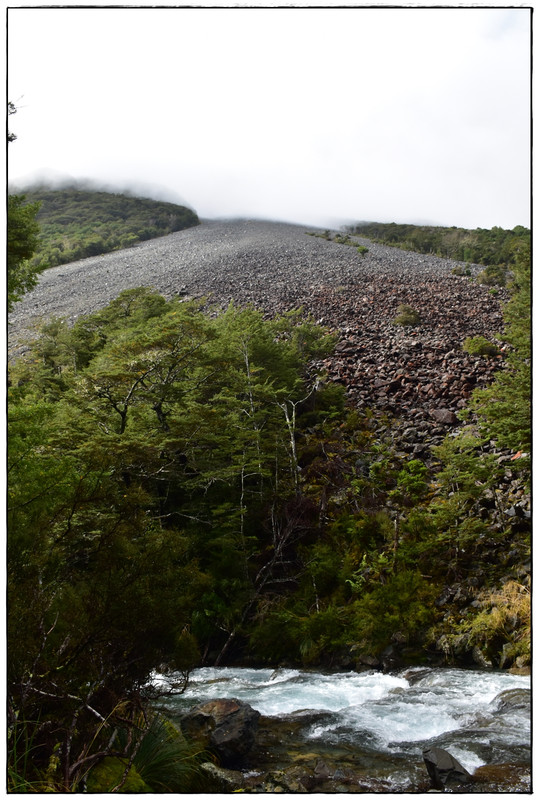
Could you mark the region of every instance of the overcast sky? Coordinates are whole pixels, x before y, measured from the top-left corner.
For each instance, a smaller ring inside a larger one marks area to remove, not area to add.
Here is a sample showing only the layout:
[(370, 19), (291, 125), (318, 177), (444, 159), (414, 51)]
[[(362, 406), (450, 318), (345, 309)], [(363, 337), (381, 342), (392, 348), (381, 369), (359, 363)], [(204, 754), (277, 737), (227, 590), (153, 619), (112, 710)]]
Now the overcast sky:
[(8, 13), (8, 98), (20, 108), (9, 124), (18, 140), (9, 147), (9, 179), (15, 182), (41, 175), (91, 179), (114, 186), (148, 190), (160, 198), (187, 203), (202, 217), (250, 216), (326, 226), (356, 220), (391, 221), (479, 227), (530, 225), (530, 13), (528, 9), (449, 8), (225, 8), (130, 8), (11, 8)]

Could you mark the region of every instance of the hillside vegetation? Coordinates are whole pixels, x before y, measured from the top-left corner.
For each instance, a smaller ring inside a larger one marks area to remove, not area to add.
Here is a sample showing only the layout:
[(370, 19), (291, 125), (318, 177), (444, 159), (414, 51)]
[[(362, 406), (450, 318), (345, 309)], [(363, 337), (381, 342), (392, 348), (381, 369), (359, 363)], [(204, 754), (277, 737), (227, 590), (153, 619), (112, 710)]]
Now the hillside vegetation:
[(158, 237), (199, 224), (199, 220), (195, 212), (181, 205), (123, 194), (75, 188), (52, 189), (46, 188), (28, 189), (24, 195), (28, 204), (40, 203), (37, 218), (40, 228), (38, 248), (31, 262), (33, 266), (50, 267), (128, 247), (142, 241)]
[[(25, 357), (11, 366), (9, 391), (8, 592), (9, 786), (12, 791), (62, 791), (116, 787), (135, 792), (137, 775), (149, 791), (163, 791), (164, 777), (141, 777), (137, 760), (159, 727), (162, 743), (184, 748), (182, 760), (196, 775), (196, 758), (156, 711), (148, 682), (153, 670), (176, 670), (181, 684), (195, 665), (282, 663), (340, 669), (391, 668), (398, 663), (479, 665), (522, 670), (530, 662), (530, 518), (530, 261), (524, 247), (512, 269), (511, 299), (504, 308), (506, 359), (490, 385), (472, 392), (466, 426), (434, 448), (434, 466), (400, 448), (389, 415), (347, 403), (344, 388), (314, 367), (335, 349), (335, 336), (297, 310), (271, 317), (251, 307), (208, 308), (203, 300), (168, 299), (146, 288), (127, 289), (102, 310), (75, 320), (49, 319)], [(166, 782), (168, 792), (201, 791), (189, 774)]]
[(530, 246), (530, 230), (522, 226), (517, 226), (510, 231), (496, 226), (491, 229), (478, 228), (473, 230), (454, 227), (422, 226), (407, 224), (367, 222), (358, 222), (348, 228), (349, 233), (369, 238), (377, 242), (422, 253), (426, 253), (461, 261), (485, 265), (513, 265), (522, 246)]

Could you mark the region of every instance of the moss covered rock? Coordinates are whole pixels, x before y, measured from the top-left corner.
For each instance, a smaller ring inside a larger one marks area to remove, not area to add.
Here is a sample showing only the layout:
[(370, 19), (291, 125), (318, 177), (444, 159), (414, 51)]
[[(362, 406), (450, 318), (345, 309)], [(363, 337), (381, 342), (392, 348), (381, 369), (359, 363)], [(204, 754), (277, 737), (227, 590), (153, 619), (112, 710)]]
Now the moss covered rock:
[(133, 766), (131, 766), (125, 780), (122, 785), (123, 778), (127, 765), (126, 760), (114, 757), (107, 757), (90, 771), (87, 781), (87, 791), (93, 793), (106, 793), (110, 792), (117, 786), (121, 784), (121, 791), (124, 793), (147, 793), (153, 791), (144, 781)]

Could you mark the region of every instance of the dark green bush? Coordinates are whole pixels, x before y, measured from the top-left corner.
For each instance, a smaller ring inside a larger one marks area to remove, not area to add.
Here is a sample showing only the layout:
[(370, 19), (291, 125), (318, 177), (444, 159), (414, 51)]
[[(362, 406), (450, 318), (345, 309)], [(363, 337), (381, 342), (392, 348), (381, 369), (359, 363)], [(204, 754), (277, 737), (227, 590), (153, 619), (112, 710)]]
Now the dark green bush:
[(463, 267), (462, 265), (458, 265), (452, 269), (452, 274), (460, 276), (471, 276), (471, 270), (469, 266)]
[(354, 617), (351, 626), (355, 642), (364, 653), (379, 654), (391, 641), (392, 636), (396, 633), (403, 635), (407, 641), (412, 641), (416, 635), (433, 621), (435, 614), (433, 602), (438, 589), (421, 576), (419, 572), (412, 570), (406, 570), (391, 576), (388, 582), (365, 594), (353, 604)]
[(505, 286), (507, 282), (507, 271), (503, 265), (488, 265), (477, 277), (477, 282), (483, 285), (492, 286)]
[(482, 336), (477, 336), (475, 337), (469, 337), (464, 340), (462, 347), (464, 351), (472, 355), (478, 355), (491, 357), (499, 354), (499, 348)]
[(404, 326), (415, 326), (421, 324), (421, 317), (419, 313), (410, 306), (402, 303), (398, 308), (398, 316), (393, 320), (393, 324)]

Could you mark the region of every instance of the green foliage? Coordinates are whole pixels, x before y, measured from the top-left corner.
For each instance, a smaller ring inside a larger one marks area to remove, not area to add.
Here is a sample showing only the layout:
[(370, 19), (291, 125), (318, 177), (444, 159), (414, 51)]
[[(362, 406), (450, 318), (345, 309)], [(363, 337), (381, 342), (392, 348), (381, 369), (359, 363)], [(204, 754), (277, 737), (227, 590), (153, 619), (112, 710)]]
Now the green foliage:
[[(357, 426), (354, 461), (340, 460), (340, 475), (346, 477), (338, 492), (324, 499), (325, 522), (315, 540), (307, 539), (299, 550), (305, 569), (294, 589), (274, 599), (266, 596), (249, 631), (251, 648), (257, 658), (331, 664), (331, 654), (355, 650), (374, 656), (394, 641), (422, 645), (444, 632), (452, 652), (465, 642), (462, 658), (475, 646), (499, 663), (510, 664), (516, 656), (529, 657), (530, 632), (526, 614), (527, 593), (524, 586), (516, 592), (492, 592), (487, 586), (507, 576), (504, 552), (510, 546), (525, 554), (528, 535), (525, 527), (500, 529), (497, 521), (507, 500), (499, 487), (505, 468), (499, 465), (489, 441), (492, 437), (500, 447), (529, 441), (529, 419), (524, 415), (530, 384), (524, 380), (530, 357), (529, 326), (529, 265), (522, 256), (515, 265), (513, 297), (504, 312), (507, 338), (512, 350), (491, 386), (473, 396), (495, 398), (494, 405), (504, 403), (506, 420), (493, 415), (491, 407), (479, 406), (481, 429), (471, 425), (447, 437), (433, 452), (439, 462), (432, 470), (416, 458), (406, 462), (396, 457), (390, 436), (385, 442), (378, 426), (374, 440), (359, 432), (366, 422), (351, 414), (339, 429), (345, 437)], [(444, 586), (456, 585), (479, 602), (468, 609), (438, 607), (435, 601)], [(317, 458), (313, 458), (303, 476), (312, 483)], [(526, 457), (511, 461), (511, 471), (526, 468)], [(324, 445), (327, 465), (334, 451)], [(519, 425), (520, 439), (511, 438)], [(475, 587), (484, 581), (482, 593)]]
[(462, 429), (457, 437), (447, 437), (441, 445), (433, 448), (434, 455), (441, 460), (442, 466), (436, 477), (436, 482), (439, 488), (439, 495), (448, 498), (462, 498), (463, 503), (470, 502), (480, 496), (486, 486), (490, 485), (497, 478), (495, 455), (481, 452), (481, 442), (477, 437), (473, 428)]
[(424, 463), (417, 459), (412, 459), (398, 472), (396, 480), (397, 486), (394, 490), (389, 493), (390, 498), (409, 505), (415, 505), (425, 495), (428, 490), (429, 486), (427, 479), (428, 471)]
[[(529, 250), (522, 252), (514, 267), (514, 278), (511, 286), (512, 296), (504, 311), (506, 330), (505, 337), (511, 348), (507, 355), (505, 368), (496, 374), (495, 379), (489, 387), (474, 392), (470, 407), (479, 414), (483, 433), (498, 441), (501, 446), (517, 451), (529, 453), (531, 444), (531, 265)], [(529, 469), (529, 459), (524, 459), (519, 462), (519, 466)]]
[[(141, 735), (136, 737), (128, 749), (132, 752), (132, 765), (131, 770), (136, 772), (145, 787), (138, 790), (155, 793), (175, 793), (196, 792), (204, 789), (204, 780), (200, 765), (203, 760), (208, 760), (208, 755), (200, 751), (197, 746), (188, 742), (178, 728), (169, 720), (158, 714), (152, 714), (149, 725), (145, 726)], [(120, 744), (127, 744), (127, 733), (123, 730), (120, 734)], [(122, 787), (122, 791), (135, 791), (126, 784)], [(110, 791), (115, 784), (111, 784), (106, 791)], [(88, 781), (88, 791), (90, 791), (90, 781)]]
[[(511, 265), (515, 263), (520, 254), (530, 243), (530, 230), (522, 226), (517, 226), (511, 230), (505, 230), (499, 227), (470, 230), (455, 227), (419, 226), (407, 224), (364, 222), (350, 226), (349, 233), (366, 237), (382, 243), (421, 253), (427, 253), (464, 262), (487, 265)], [(501, 271), (496, 271), (498, 278), (502, 278)], [(469, 274), (465, 270), (455, 274)]]
[(462, 347), (464, 351), (472, 355), (478, 355), (492, 357), (499, 354), (499, 348), (494, 344), (490, 342), (483, 336), (477, 336), (475, 337), (469, 337), (464, 340)]
[(153, 791), (144, 781), (134, 766), (130, 766), (128, 760), (109, 756), (90, 771), (87, 781), (87, 792), (92, 793), (107, 793), (120, 790), (126, 793), (145, 793)]
[(452, 274), (454, 274), (460, 276), (465, 276), (470, 277), (471, 275), (471, 270), (469, 266), (467, 264), (465, 267), (461, 265), (458, 265), (452, 269)]
[[(128, 290), (105, 308), (68, 326), (64, 320), (50, 319), (25, 359), (10, 367), (8, 475), (8, 657), (10, 786), (72, 790), (90, 773), (98, 786), (139, 779), (153, 791), (198, 791), (197, 755), (163, 720), (141, 723), (140, 708), (148, 712), (148, 678), (153, 669), (178, 670), (183, 687), (194, 663), (217, 663), (246, 652), (261, 660), (331, 665), (342, 652), (380, 653), (392, 641), (422, 644), (438, 624), (482, 647), (491, 636), (524, 655), (530, 638), (525, 615), (503, 639), (522, 592), (508, 593), (503, 624), (490, 625), (487, 606), (465, 620), (450, 621), (434, 602), (445, 582), (464, 581), (473, 573), (498, 581), (507, 567), (494, 558), (492, 547), (511, 532), (493, 533), (488, 516), (477, 514), (480, 501), (497, 488), (501, 469), (484, 449), (482, 436), (523, 443), (526, 426), (523, 403), (526, 369), (529, 377), (529, 266), (515, 264), (513, 298), (504, 312), (511, 354), (486, 393), (474, 395), (482, 430), (469, 426), (434, 449), (435, 469), (400, 453), (388, 419), (347, 409), (342, 389), (313, 374), (312, 365), (330, 351), (335, 340), (298, 311), (268, 320), (252, 308), (202, 311), (202, 304), (165, 299), (147, 289)], [(519, 428), (489, 415), (498, 402), (515, 413)], [(522, 549), (526, 533), (512, 544)]]
[(351, 592), (354, 596), (360, 594), (366, 585), (370, 583), (380, 582), (384, 584), (389, 573), (393, 567), (393, 560), (390, 554), (382, 550), (383, 551), (372, 551), (364, 554), (359, 567), (346, 582), (350, 587)]
[(121, 194), (70, 187), (55, 190), (44, 187), (27, 189), (26, 196), (36, 211), (40, 229), (36, 254), (32, 262), (33, 267), (50, 267), (128, 247), (142, 241), (158, 237), (199, 224), (198, 216), (189, 208), (171, 203)]
[(493, 286), (505, 286), (507, 281), (507, 269), (502, 265), (489, 264), (477, 277), (477, 282), (484, 285)]
[[(54, 721), (56, 736), (70, 739), (60, 770), (69, 787), (81, 778), (78, 764), (91, 736), (102, 748), (122, 704), (134, 704), (153, 668), (179, 669), (185, 677), (199, 658), (199, 645), (224, 651), (238, 634), (257, 601), (272, 583), (298, 571), (294, 553), (300, 539), (312, 526), (313, 502), (302, 499), (299, 462), (303, 413), (309, 414), (308, 435), (342, 410), (342, 396), (307, 378), (307, 364), (334, 341), (310, 322), (292, 314), (267, 322), (252, 308), (205, 315), (197, 303), (168, 302), (147, 290), (129, 290), (100, 312), (80, 320), (70, 329), (60, 319), (48, 322), (28, 358), (12, 368), (9, 404), (8, 589), (10, 606), (8, 676), (13, 714), (30, 719), (41, 716), (45, 729)], [(34, 768), (44, 770), (52, 742), (41, 741), (44, 762)]]
[(335, 243), (348, 245), (352, 244), (349, 234), (335, 234), (333, 238), (333, 240)]
[[(40, 206), (39, 202), (29, 203), (25, 195), (9, 194), (7, 198), (7, 306), (8, 312), (12, 310), (14, 303), (35, 286), (38, 274), (45, 265), (41, 268), (29, 263), (39, 244), (39, 225), (36, 219)], [(7, 112), (8, 116), (15, 114), (17, 109), (14, 103), (7, 101)], [(18, 137), (8, 130), (7, 137), (8, 144), (15, 141)]]
[(45, 264), (40, 266), (29, 262), (40, 243), (38, 237), (40, 228), (36, 219), (39, 209), (39, 202), (29, 203), (25, 195), (9, 195), (7, 199), (7, 301), (8, 311), (12, 310), (14, 303), (35, 286), (39, 272), (44, 268)]
[(394, 325), (409, 326), (415, 326), (421, 324), (421, 317), (419, 313), (407, 304), (401, 304), (398, 308), (398, 316), (393, 321)]
[(415, 570), (403, 570), (389, 578), (387, 583), (363, 594), (353, 605), (353, 617), (349, 633), (353, 634), (352, 642), (357, 643), (361, 651), (378, 654), (390, 643), (393, 636), (397, 633), (410, 642), (436, 618), (433, 602), (438, 590)]
[(481, 593), (476, 609), (469, 609), (466, 615), (456, 627), (455, 631), (447, 636), (447, 640), (450, 645), (462, 648), (463, 642), (468, 650), (477, 647), (494, 663), (501, 661), (511, 662), (519, 657), (528, 664), (531, 658), (531, 601), (529, 588), (511, 580), (506, 582), (498, 590), (485, 590)]
[(257, 658), (273, 663), (293, 660), (306, 666), (320, 663), (326, 658), (330, 658), (332, 652), (342, 645), (347, 631), (350, 614), (346, 607), (329, 602), (318, 608), (314, 607), (306, 611), (303, 604), (286, 603), (278, 600), (269, 613), (261, 613), (257, 618), (257, 624), (251, 632), (250, 645)]

